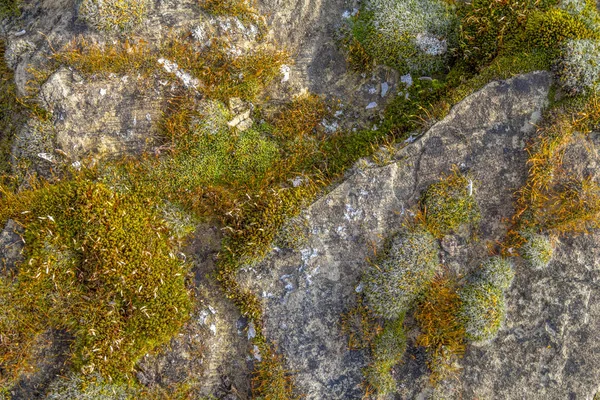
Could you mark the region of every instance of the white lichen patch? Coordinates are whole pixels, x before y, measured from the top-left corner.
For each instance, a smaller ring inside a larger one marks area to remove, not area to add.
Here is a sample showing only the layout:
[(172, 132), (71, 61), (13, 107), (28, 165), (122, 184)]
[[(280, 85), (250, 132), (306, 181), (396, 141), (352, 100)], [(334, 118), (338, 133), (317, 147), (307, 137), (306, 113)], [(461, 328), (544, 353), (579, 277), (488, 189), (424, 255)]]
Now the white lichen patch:
[(186, 88), (191, 88), (196, 89), (200, 85), (200, 81), (187, 72), (180, 69), (177, 63), (173, 62), (167, 59), (161, 58), (157, 62), (162, 65), (166, 72), (173, 74), (181, 81)]
[(441, 55), (446, 53), (448, 48), (447, 41), (444, 39), (440, 39), (430, 34), (422, 33), (418, 34), (415, 41), (418, 48), (426, 54), (434, 56)]

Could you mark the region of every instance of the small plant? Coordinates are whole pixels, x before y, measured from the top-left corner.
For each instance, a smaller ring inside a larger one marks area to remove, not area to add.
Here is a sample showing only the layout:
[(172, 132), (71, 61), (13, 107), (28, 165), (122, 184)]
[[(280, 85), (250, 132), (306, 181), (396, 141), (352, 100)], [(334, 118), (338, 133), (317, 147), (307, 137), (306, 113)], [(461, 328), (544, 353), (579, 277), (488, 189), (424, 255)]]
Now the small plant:
[(375, 391), (379, 395), (386, 395), (395, 392), (397, 388), (395, 380), (391, 374), (392, 368), (402, 360), (406, 349), (406, 339), (403, 325), (404, 317), (402, 314), (398, 319), (387, 321), (381, 333), (375, 338), (372, 348), (372, 353), (373, 361), (364, 371), (367, 388), (367, 392)]
[(489, 284), (502, 290), (503, 291), (507, 290), (510, 286), (514, 278), (515, 274), (511, 261), (507, 258), (505, 258), (498, 256), (490, 258), (483, 263), (478, 270), (474, 271), (474, 279), (479, 282)]
[(481, 341), (493, 339), (497, 334), (505, 317), (505, 302), (504, 295), (501, 289), (488, 283), (475, 280), (472, 282), (468, 283), (461, 288), (458, 293), (461, 303), (461, 308), (459, 312), (459, 318), (465, 329), (465, 336), (468, 340), (477, 341)]
[(429, 74), (443, 69), (446, 65), (449, 47), (454, 46), (456, 22), (453, 16), (452, 6), (443, 1), (437, 0), (369, 0), (361, 11), (352, 21), (351, 34), (357, 41), (350, 39), (347, 46), (351, 51), (351, 57), (360, 62), (367, 62), (372, 58), (377, 62), (399, 69), (403, 74), (407, 72)]
[(554, 68), (559, 83), (569, 94), (574, 95), (596, 91), (600, 88), (600, 42), (596, 40), (586, 39), (567, 40), (562, 48), (560, 56)]
[(552, 239), (546, 235), (538, 234), (531, 234), (527, 233), (522, 235), (527, 241), (520, 247), (520, 254), (530, 267), (536, 270), (546, 269), (552, 259), (554, 252), (554, 244)]
[(434, 236), (440, 238), (456, 230), (461, 226), (467, 224), (472, 226), (479, 222), (480, 218), (480, 211), (473, 195), (473, 181), (461, 174), (458, 168), (454, 167), (452, 173), (443, 178), (438, 182), (431, 185), (424, 194), (421, 201), (421, 206), (423, 211), (425, 226)]
[(438, 252), (439, 248), (436, 240), (430, 233), (418, 227), (411, 229), (406, 229), (394, 236), (385, 257), (380, 261), (370, 266), (363, 277), (364, 291), (369, 308), (378, 316), (388, 319), (396, 319), (404, 314), (431, 281), (439, 264)]
[(92, 27), (100, 31), (124, 33), (129, 32), (141, 25), (145, 18), (149, 7), (147, 0), (84, 0), (79, 7), (79, 17)]

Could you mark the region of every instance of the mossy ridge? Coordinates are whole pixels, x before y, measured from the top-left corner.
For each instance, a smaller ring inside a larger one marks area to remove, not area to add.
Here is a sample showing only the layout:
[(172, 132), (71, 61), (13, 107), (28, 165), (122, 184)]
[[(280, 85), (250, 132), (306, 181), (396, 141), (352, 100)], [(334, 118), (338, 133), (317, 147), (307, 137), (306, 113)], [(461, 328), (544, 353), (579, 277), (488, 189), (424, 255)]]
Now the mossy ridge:
[[(14, 283), (4, 282), (22, 312), (10, 318), (2, 318), (3, 330), (11, 339), (2, 350), (4, 364), (13, 366), (12, 373), (26, 356), (16, 349), (27, 347), (27, 342), (47, 328), (64, 329), (75, 335), (72, 351), (72, 360), (75, 367), (85, 373), (96, 371), (114, 380), (125, 380), (139, 357), (168, 340), (188, 317), (191, 304), (185, 283), (188, 267), (174, 256), (175, 246), (164, 223), (150, 202), (134, 195), (114, 192), (104, 185), (82, 177), (76, 177), (53, 185), (45, 184), (24, 194), (15, 195), (3, 189), (3, 221), (10, 217), (25, 227), (26, 261), (20, 266)], [(11, 306), (4, 313), (19, 312)]]

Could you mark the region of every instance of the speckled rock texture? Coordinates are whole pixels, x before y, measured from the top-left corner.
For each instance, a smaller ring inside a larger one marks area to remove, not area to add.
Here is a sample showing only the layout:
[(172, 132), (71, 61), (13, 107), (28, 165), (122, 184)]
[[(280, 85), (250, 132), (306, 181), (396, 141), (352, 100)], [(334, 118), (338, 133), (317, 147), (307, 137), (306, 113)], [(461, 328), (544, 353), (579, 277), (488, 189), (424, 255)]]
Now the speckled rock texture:
[[(361, 274), (386, 237), (400, 228), (405, 216), (413, 212), (423, 191), (456, 165), (473, 180), (475, 197), (481, 208), (482, 218), (475, 241), (465, 232), (444, 239), (440, 256), (446, 265), (460, 273), (466, 273), (479, 265), (488, 255), (486, 245), (502, 239), (506, 231), (505, 220), (513, 215), (513, 194), (525, 181), (527, 174), (525, 144), (534, 134), (547, 100), (551, 80), (548, 73), (538, 72), (490, 84), (454, 107), (450, 114), (415, 142), (399, 150), (394, 163), (382, 167), (358, 165), (354, 174), (315, 203), (306, 212), (310, 233), (307, 245), (295, 251), (276, 249), (248, 275), (248, 284), (264, 296), (266, 335), (275, 342), (287, 358), (289, 369), (295, 372), (299, 391), (309, 399), (359, 399), (363, 395), (361, 368), (369, 362), (366, 353), (347, 350), (339, 325), (341, 314), (352, 306)], [(403, 362), (393, 371), (401, 390), (396, 396), (400, 399), (431, 398), (482, 399), (592, 399), (600, 384), (600, 351), (595, 336), (600, 327), (598, 240), (600, 236), (593, 235), (562, 239), (555, 259), (547, 270), (538, 272), (517, 264), (517, 276), (507, 295), (507, 319), (496, 340), (469, 346), (462, 363), (463, 369), (457, 381), (443, 383), (437, 390), (430, 389), (422, 350), (414, 347), (415, 329), (408, 332), (412, 345)]]

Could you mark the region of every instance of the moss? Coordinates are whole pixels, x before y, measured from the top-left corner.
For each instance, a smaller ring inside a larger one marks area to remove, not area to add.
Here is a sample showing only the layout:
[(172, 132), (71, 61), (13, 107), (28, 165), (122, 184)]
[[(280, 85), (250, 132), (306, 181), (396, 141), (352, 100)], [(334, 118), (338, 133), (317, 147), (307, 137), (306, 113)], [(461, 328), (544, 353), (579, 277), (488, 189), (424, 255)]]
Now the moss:
[(95, 376), (93, 380), (88, 377), (83, 377), (80, 375), (72, 374), (66, 378), (60, 378), (56, 380), (50, 385), (45, 398), (47, 400), (77, 399), (84, 400), (133, 400), (138, 390), (125, 384), (113, 384), (104, 380), (99, 376)]
[(515, 274), (512, 264), (510, 260), (499, 256), (495, 256), (490, 258), (483, 263), (478, 270), (476, 270), (473, 279), (479, 282), (489, 284), (504, 291), (509, 288), (514, 278)]
[(260, 347), (260, 355), (261, 359), (254, 371), (254, 375), (252, 381), (252, 398), (256, 400), (283, 400), (300, 398), (295, 395), (290, 372), (284, 368), (282, 357), (274, 352), (269, 346), (264, 345)]
[(466, 338), (473, 341), (480, 341), (493, 339), (497, 334), (505, 317), (505, 302), (504, 295), (501, 289), (488, 283), (479, 281), (475, 281), (467, 284), (458, 291), (458, 294), (462, 303), (459, 313), (459, 318), (464, 326)]
[(286, 221), (277, 234), (274, 241), (274, 244), (279, 247), (287, 249), (298, 250), (307, 244), (309, 240), (309, 222), (304, 216), (297, 216)]
[(581, 20), (560, 9), (552, 9), (542, 12), (540, 11), (532, 13), (527, 22), (526, 29), (526, 34), (530, 41), (537, 46), (544, 48), (557, 49), (568, 39), (589, 39), (597, 37), (596, 33), (588, 28)]
[(559, 83), (566, 92), (571, 95), (578, 95), (597, 91), (600, 87), (600, 56), (598, 55), (600, 51), (600, 41), (594, 40), (583, 40), (579, 39), (566, 41), (561, 49), (560, 55), (554, 69)]
[(398, 69), (403, 73), (409, 72), (429, 74), (443, 69), (447, 61), (448, 47), (452, 45), (455, 33), (455, 21), (453, 17), (452, 7), (443, 1), (433, 0), (404, 0), (400, 1), (380, 0), (370, 0), (359, 14), (352, 21), (352, 36), (357, 40), (361, 47), (353, 47), (378, 62)]
[(439, 275), (425, 291), (423, 298), (418, 304), (415, 314), (415, 318), (420, 329), (420, 333), (417, 339), (417, 345), (425, 347), (427, 352), (427, 361), (430, 371), (430, 382), (434, 385), (443, 380), (456, 376), (457, 370), (455, 362), (464, 355), (465, 347), (465, 329), (459, 317), (462, 302), (457, 292), (458, 285), (455, 278), (449, 276)]
[(79, 7), (79, 17), (83, 20), (90, 26), (98, 30), (108, 32), (117, 32), (124, 33), (129, 32), (141, 25), (145, 18), (148, 11), (149, 5), (146, 0), (83, 0)]
[(20, 1), (18, 0), (1, 0), (0, 3), (0, 18), (2, 18), (14, 16), (18, 16), (20, 13), (19, 5), (20, 7)]
[(421, 201), (421, 206), (424, 217), (425, 226), (433, 235), (439, 238), (457, 230), (460, 226), (467, 225), (474, 226), (480, 221), (480, 211), (473, 195), (473, 181), (461, 174), (458, 168), (454, 167), (453, 172), (430, 186), (423, 195)]
[(85, 374), (96, 372), (109, 379), (127, 379), (139, 357), (170, 339), (188, 317), (191, 305), (185, 282), (188, 267), (175, 257), (176, 249), (168, 230), (151, 202), (134, 194), (114, 192), (103, 184), (79, 177), (52, 185), (43, 185), (26, 193), (12, 194), (4, 190), (2, 200), (3, 218), (10, 217), (25, 227), (26, 260), (19, 268), (16, 282), (9, 285), (13, 306), (3, 311), (9, 315), (0, 319), (4, 323), (11, 321), (9, 326), (1, 326), (11, 339), (2, 349), (1, 357), (5, 365), (17, 366), (25, 355), (16, 349), (26, 347), (33, 336), (47, 327), (66, 330), (74, 335), (72, 358), (74, 366)]
[(439, 264), (438, 255), (438, 245), (434, 237), (429, 233), (417, 227), (411, 230), (407, 229), (397, 234), (392, 238), (390, 247), (387, 251), (385, 257), (368, 268), (363, 278), (365, 299), (367, 299), (369, 308), (378, 316), (388, 319), (395, 319), (407, 311), (431, 280)]
[(382, 329), (380, 325), (364, 303), (363, 298), (359, 297), (356, 305), (347, 312), (342, 315), (341, 322), (341, 328), (342, 334), (348, 337), (348, 347), (350, 350), (365, 349), (371, 347), (376, 337), (380, 334)]
[(526, 242), (520, 249), (520, 254), (526, 262), (528, 266), (536, 270), (541, 270), (547, 268), (552, 259), (554, 252), (554, 244), (551, 238), (545, 235), (526, 233), (522, 235), (526, 238)]
[(402, 314), (398, 319), (387, 321), (383, 329), (373, 342), (372, 351), (373, 361), (364, 371), (367, 389), (367, 393), (374, 391), (380, 396), (384, 396), (392, 393), (397, 390), (396, 382), (391, 373), (392, 368), (401, 361), (405, 353), (407, 344), (403, 325), (404, 317)]

